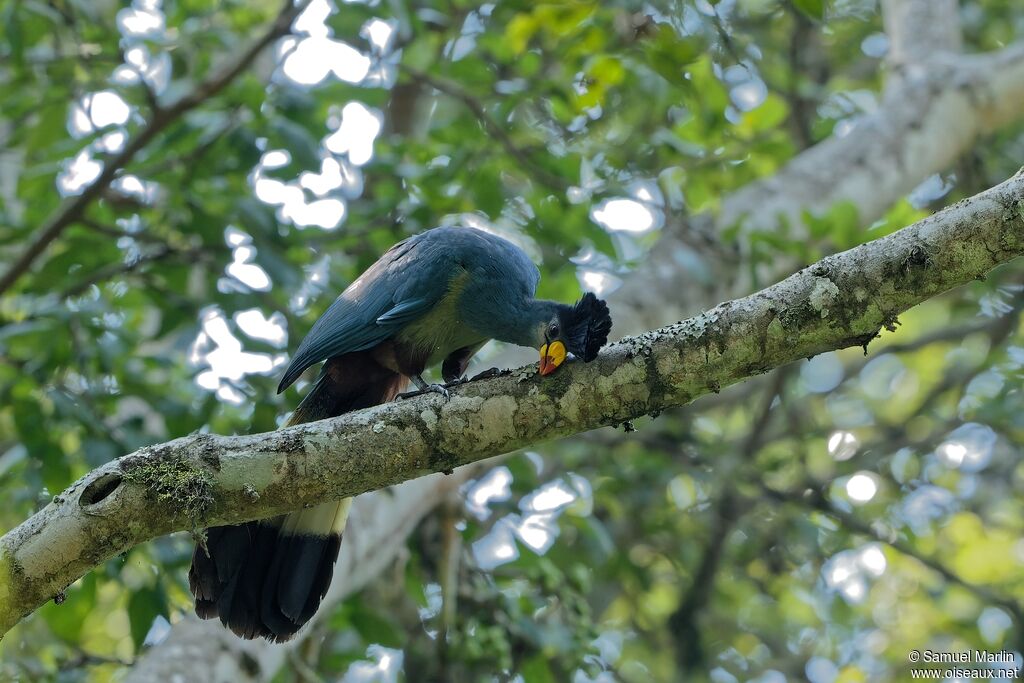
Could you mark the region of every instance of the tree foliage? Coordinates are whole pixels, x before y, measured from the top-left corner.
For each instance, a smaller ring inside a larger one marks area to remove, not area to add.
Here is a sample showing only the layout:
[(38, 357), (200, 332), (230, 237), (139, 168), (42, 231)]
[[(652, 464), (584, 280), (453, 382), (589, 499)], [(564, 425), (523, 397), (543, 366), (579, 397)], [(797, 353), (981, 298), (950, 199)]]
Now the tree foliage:
[[(84, 473), (122, 453), (200, 430), (226, 434), (273, 430), (300, 395), (273, 393), (282, 362), (337, 292), (402, 236), (447, 222), (487, 226), (520, 239), (543, 268), (542, 295), (570, 301), (583, 287), (611, 292), (643, 266), (662, 233), (691, 217), (715, 212), (724, 195), (775, 172), (802, 150), (849, 130), (880, 105), (887, 39), (876, 2), (865, 0), (681, 0), (640, 7), (632, 2), (426, 2), (311, 4), (291, 36), (276, 41), (227, 84), (166, 124), (13, 282), (0, 302), (0, 522), (10, 529)], [(868, 349), (827, 354), (656, 419), (536, 448), (496, 465), (412, 533), (405, 559), (318, 624), (299, 657), (324, 678), (352, 677), (400, 660), (407, 680), (640, 681), (809, 679), (816, 683), (905, 679), (911, 649), (1024, 649), (1020, 444), (1024, 441), (1019, 264), (914, 310)], [(0, 6), (0, 262), (4, 271), (97, 170), (268, 30), (280, 3), (133, 0), (129, 3), (25, 0)], [(107, 681), (192, 610), (185, 574), (193, 543), (184, 533), (133, 549), (75, 584), (0, 642), (0, 679)], [(734, 256), (727, 269), (683, 248), (676, 259), (707, 307), (721, 282), (740, 278), (758, 288), (775, 262), (804, 264), (879, 236), (1003, 180), (1021, 165), (1024, 131), (1018, 124), (998, 132), (866, 226), (852, 201), (764, 231), (735, 224), (706, 238)], [(963, 0), (959, 14), (966, 52), (985, 52), (1020, 40), (1024, 28), (1013, 0)]]

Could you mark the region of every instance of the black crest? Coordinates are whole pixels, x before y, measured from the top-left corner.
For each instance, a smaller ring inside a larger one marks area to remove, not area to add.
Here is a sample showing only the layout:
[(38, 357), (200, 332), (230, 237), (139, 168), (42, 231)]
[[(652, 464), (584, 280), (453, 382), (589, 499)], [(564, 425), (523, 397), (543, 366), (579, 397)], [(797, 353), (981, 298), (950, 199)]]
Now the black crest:
[(607, 342), (612, 322), (607, 304), (592, 293), (587, 292), (574, 306), (568, 308), (562, 321), (564, 339), (568, 350), (574, 355), (588, 362), (595, 359), (599, 351)]

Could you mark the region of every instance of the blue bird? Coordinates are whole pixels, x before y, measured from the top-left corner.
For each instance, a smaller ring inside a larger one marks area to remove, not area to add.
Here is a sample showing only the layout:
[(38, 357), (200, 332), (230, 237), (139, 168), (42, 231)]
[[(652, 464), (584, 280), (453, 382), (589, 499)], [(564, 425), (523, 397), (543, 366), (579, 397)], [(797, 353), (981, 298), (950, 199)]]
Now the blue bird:
[[(326, 361), (311, 390), (300, 403), (285, 426), (315, 421), (393, 400), (412, 382), (420, 391), (448, 394), (445, 385), (428, 385), (421, 376), (425, 369), (441, 362), (442, 377), (448, 384), (461, 380), (472, 356), (490, 339), (540, 349), (540, 375), (553, 373), (570, 353), (589, 363), (606, 342), (612, 324), (606, 303), (588, 292), (574, 306), (534, 298), (540, 274), (528, 256), (511, 242), (477, 229), (445, 227), (422, 232), (393, 246), (338, 297), (317, 322), (299, 346), (277, 389), (284, 392), (309, 366)], [(345, 499), (265, 520), (207, 529), (206, 541), (195, 548), (189, 578), (198, 616), (205, 618), (217, 617), (240, 637), (287, 641), (314, 615), (329, 586), (352, 499)]]

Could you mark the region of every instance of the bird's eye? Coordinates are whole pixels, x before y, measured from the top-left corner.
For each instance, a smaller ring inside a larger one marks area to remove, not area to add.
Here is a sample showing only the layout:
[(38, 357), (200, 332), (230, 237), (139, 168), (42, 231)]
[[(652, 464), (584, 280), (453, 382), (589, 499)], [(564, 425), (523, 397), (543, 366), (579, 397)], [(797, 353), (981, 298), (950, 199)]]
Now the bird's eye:
[(547, 332), (547, 336), (552, 339), (559, 337), (560, 330), (557, 323), (551, 323), (548, 328)]

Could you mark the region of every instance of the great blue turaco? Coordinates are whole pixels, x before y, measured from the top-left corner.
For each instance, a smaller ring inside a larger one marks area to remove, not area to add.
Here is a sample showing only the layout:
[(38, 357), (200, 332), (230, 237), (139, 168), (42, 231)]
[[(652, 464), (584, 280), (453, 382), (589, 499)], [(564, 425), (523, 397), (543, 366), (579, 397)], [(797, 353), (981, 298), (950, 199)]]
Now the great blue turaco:
[[(570, 353), (589, 363), (606, 342), (612, 323), (606, 303), (588, 292), (574, 305), (534, 299), (540, 272), (523, 250), (503, 238), (472, 228), (443, 227), (429, 230), (399, 242), (345, 289), (315, 324), (299, 346), (278, 387), (279, 394), (295, 382), (308, 367), (326, 360), (320, 374), (285, 426), (328, 418), (395, 399), (411, 380), (421, 392), (448, 393), (446, 385), (427, 385), (421, 374), (440, 361), (443, 379), (450, 384), (462, 379), (472, 356), (490, 339), (539, 348), (541, 376), (554, 372)], [(199, 617), (217, 618), (240, 636), (282, 642), (292, 637), (315, 613), (329, 586), (351, 502), (348, 498), (272, 518), (236, 525), (210, 528), (194, 552), (189, 578)]]

